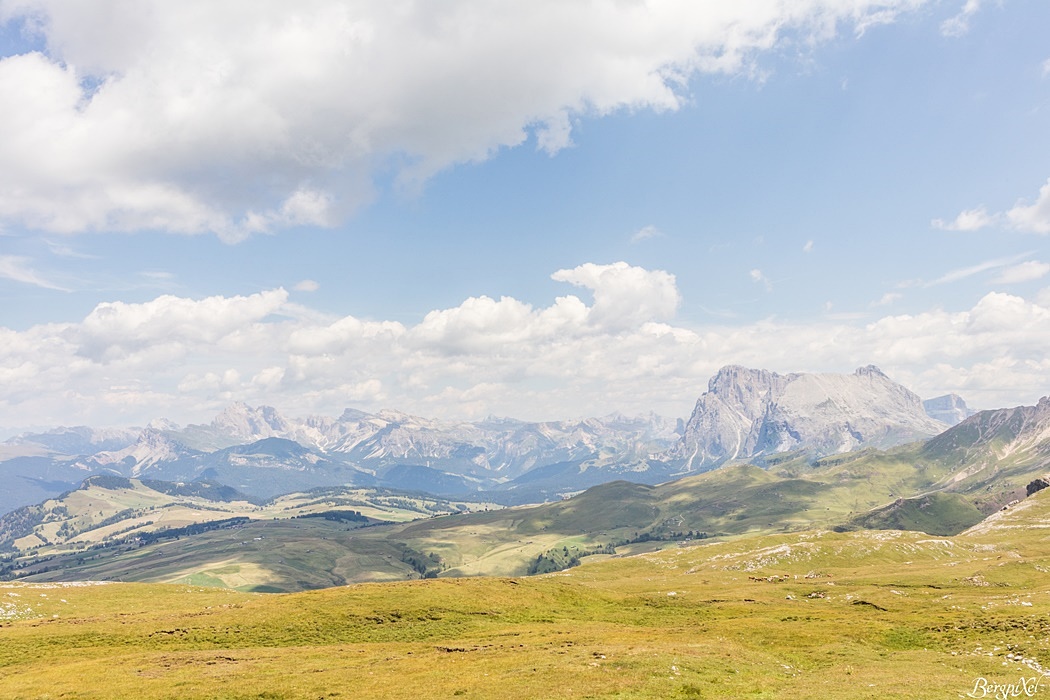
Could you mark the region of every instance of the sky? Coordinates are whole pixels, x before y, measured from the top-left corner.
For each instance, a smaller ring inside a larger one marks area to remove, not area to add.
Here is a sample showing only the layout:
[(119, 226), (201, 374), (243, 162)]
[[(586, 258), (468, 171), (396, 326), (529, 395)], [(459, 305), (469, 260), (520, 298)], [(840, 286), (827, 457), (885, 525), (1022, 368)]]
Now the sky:
[(0, 436), (58, 425), (142, 425), (155, 418), (204, 423), (232, 401), (271, 406), (293, 416), (391, 408), (435, 418), (556, 420), (618, 413), (686, 418), (717, 368), (730, 363), (787, 372), (847, 372), (872, 363), (925, 399), (954, 391), (978, 409), (1030, 404), (1050, 393), (1050, 6), (1043, 0), (760, 0), (728, 2), (685, 0), (301, 0), (181, 0), (0, 0), (0, 401)]

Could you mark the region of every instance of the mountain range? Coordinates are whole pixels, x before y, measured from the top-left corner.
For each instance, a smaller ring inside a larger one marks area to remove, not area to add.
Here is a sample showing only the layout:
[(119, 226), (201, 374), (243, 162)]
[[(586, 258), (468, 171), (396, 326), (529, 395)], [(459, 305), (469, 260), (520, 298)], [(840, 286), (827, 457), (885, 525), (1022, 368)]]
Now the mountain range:
[(786, 375), (729, 365), (713, 377), (688, 421), (651, 416), (637, 418), (616, 415), (572, 421), (526, 422), (505, 417), (474, 422), (432, 420), (387, 409), (372, 414), (348, 408), (339, 417), (288, 418), (272, 407), (233, 403), (207, 424), (180, 426), (160, 418), (142, 429), (61, 428), (15, 437), (0, 446), (0, 473), (10, 486), (0, 497), (0, 513), (58, 494), (97, 474), (171, 481), (207, 481), (228, 485), (259, 499), (326, 486), (382, 487), (460, 496), (482, 492), (484, 498), (510, 504), (552, 500), (616, 478), (652, 485), (735, 461), (765, 462), (789, 452), (815, 458), (868, 446), (885, 447), (941, 433), (950, 424), (930, 417), (935, 414), (951, 422), (969, 410), (958, 396), (940, 397), (924, 404), (917, 396), (870, 365), (849, 375), (795, 373)]
[(868, 448), (816, 458), (799, 451), (782, 453), (764, 466), (733, 464), (653, 485), (617, 480), (597, 485), (575, 496), (540, 505), (509, 507), (358, 487), (324, 488), (262, 500), (226, 487), (199, 482), (178, 484), (141, 478), (95, 475), (62, 496), (0, 516), (0, 575), (30, 581), (111, 579), (192, 583), (204, 581), (252, 590), (288, 590), (418, 576), (516, 575), (562, 569), (593, 553), (648, 551), (675, 542), (809, 531), (916, 530), (936, 536), (953, 536), (1046, 487), (1050, 468), (1050, 401), (1047, 397), (1034, 406), (980, 412), (934, 437), (886, 449)]

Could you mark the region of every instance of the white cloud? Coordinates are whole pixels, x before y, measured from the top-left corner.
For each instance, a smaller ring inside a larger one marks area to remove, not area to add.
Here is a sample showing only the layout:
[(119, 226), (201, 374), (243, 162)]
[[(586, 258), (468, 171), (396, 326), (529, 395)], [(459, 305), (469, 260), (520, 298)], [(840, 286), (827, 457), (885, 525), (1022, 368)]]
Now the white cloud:
[(749, 275), (752, 281), (758, 284), (762, 284), (767, 291), (772, 291), (773, 285), (770, 279), (758, 268), (750, 270)]
[(975, 231), (995, 224), (998, 219), (998, 215), (990, 215), (984, 206), (962, 211), (953, 221), (946, 221), (938, 218), (931, 221), (931, 225), (937, 229), (953, 231)]
[[(101, 304), (81, 322), (37, 325), (21, 332), (0, 327), (0, 426), (138, 423), (162, 416), (184, 423), (206, 420), (231, 400), (270, 404), (294, 414), (339, 414), (348, 404), (375, 410), (385, 405), (427, 415), (468, 418), (496, 414), (535, 419), (653, 411), (684, 418), (711, 376), (723, 364), (736, 363), (781, 371), (848, 371), (871, 362), (925, 397), (956, 391), (977, 407), (1029, 404), (1049, 391), (1050, 293), (1033, 302), (1011, 294), (989, 293), (970, 309), (888, 315), (870, 322), (846, 316), (805, 323), (771, 320), (686, 327), (673, 318), (678, 296), (672, 275), (620, 264), (586, 265), (556, 273), (557, 278), (594, 291), (591, 304), (570, 294), (539, 308), (512, 298), (471, 297), (456, 307), (432, 311), (414, 325), (353, 318), (325, 319), (319, 314), (288, 314), (287, 294), (281, 289), (246, 296), (191, 299), (165, 296), (140, 304)], [(594, 322), (599, 310), (626, 314), (621, 323)]]
[(166, 282), (174, 280), (177, 276), (175, 274), (167, 271), (153, 270), (148, 270), (135, 273), (139, 276), (151, 280), (162, 282)]
[(1017, 255), (984, 261), (974, 265), (955, 269), (948, 272), (936, 279), (922, 285), (926, 288), (955, 282), (986, 272), (1003, 268), (1014, 264), (1031, 254), (1027, 252)]
[(320, 287), (319, 283), (310, 279), (304, 279), (294, 285), (293, 287), (294, 291), (311, 292), (317, 291)]
[(984, 206), (961, 212), (954, 221), (947, 222), (941, 219), (934, 219), (931, 223), (934, 227), (942, 230), (975, 231), (1004, 221), (1017, 230), (1029, 233), (1050, 234), (1050, 178), (1040, 189), (1035, 202), (1030, 204), (1023, 200), (1016, 203), (1014, 207), (1003, 213), (989, 213)]
[(944, 36), (951, 37), (959, 37), (968, 33), (970, 28), (970, 19), (979, 11), (981, 4), (981, 0), (966, 0), (965, 4), (958, 14), (944, 21), (941, 25), (941, 31)]
[(890, 305), (903, 298), (903, 294), (895, 292), (886, 292), (877, 302), (873, 302), (872, 306), (885, 306)]
[(58, 243), (48, 240), (44, 240), (51, 254), (59, 257), (89, 260), (94, 259), (98, 259), (98, 255), (86, 254), (76, 250), (70, 246), (63, 243)]
[(552, 154), (571, 145), (573, 125), (581, 118), (599, 117), (621, 110), (675, 110), (688, 98), (688, 81), (699, 72), (759, 76), (758, 57), (788, 42), (811, 44), (832, 39), (841, 29), (858, 33), (922, 6), (924, 0), (800, 0), (789, 3), (696, 3), (691, 1), (582, 3), (547, 0), (519, 3), (450, 0), (437, 5), (417, 0), (307, 0), (292, 4), (273, 0), (96, 2), (89, 4), (50, 0), (2, 0), (0, 21), (25, 19), (40, 31), (47, 51), (0, 58), (0, 220), (53, 232), (161, 230), (189, 234), (212, 232), (230, 242), (288, 227), (333, 225), (373, 197), (373, 172), (391, 173), (409, 187), (454, 164), (482, 160), (534, 138), (537, 147)]
[(1032, 204), (1019, 203), (1006, 212), (1006, 217), (1015, 228), (1027, 232), (1043, 234), (1050, 234), (1050, 178), (1041, 188), (1037, 200)]
[(552, 156), (558, 152), (572, 145), (572, 126), (568, 113), (564, 110), (543, 121), (536, 130), (537, 147)]
[(802, 250), (806, 253), (812, 252), (814, 245), (814, 240), (808, 240), (803, 246)]
[(282, 367), (276, 366), (271, 366), (261, 370), (254, 375), (250, 383), (268, 392), (275, 392), (279, 391), (280, 385), (285, 375), (286, 370)]
[(149, 302), (136, 304), (118, 302), (100, 303), (71, 333), (70, 337), (75, 343), (75, 353), (104, 364), (115, 360), (160, 354), (166, 357), (181, 357), (200, 345), (235, 341), (239, 335), (250, 333), (252, 325), (279, 311), (288, 297), (283, 288), (244, 297), (210, 297), (198, 301), (167, 295), (161, 296)]
[(630, 240), (633, 243), (637, 243), (649, 239), (663, 236), (663, 234), (658, 228), (653, 225), (646, 225), (633, 234)]
[(516, 345), (538, 341), (548, 326), (537, 326), (537, 319), (531, 306), (512, 298), (504, 297), (498, 301), (484, 296), (469, 298), (458, 307), (428, 313), (420, 324), (409, 332), (415, 347), (442, 354), (500, 353), (512, 351)]
[(594, 296), (594, 303), (588, 314), (588, 320), (593, 323), (612, 328), (634, 325), (648, 321), (664, 320), (672, 317), (680, 302), (675, 276), (664, 271), (653, 271), (631, 266), (624, 262), (618, 262), (610, 265), (585, 264), (570, 270), (560, 270), (551, 275), (552, 279), (591, 289)]
[(0, 277), (43, 288), (61, 291), (70, 291), (50, 281), (49, 281), (33, 269), (30, 259), (20, 256), (0, 255)]
[(1000, 273), (993, 281), (1000, 284), (1011, 284), (1032, 281), (1044, 277), (1050, 270), (1050, 264), (1037, 261), (1028, 261), (1003, 269)]

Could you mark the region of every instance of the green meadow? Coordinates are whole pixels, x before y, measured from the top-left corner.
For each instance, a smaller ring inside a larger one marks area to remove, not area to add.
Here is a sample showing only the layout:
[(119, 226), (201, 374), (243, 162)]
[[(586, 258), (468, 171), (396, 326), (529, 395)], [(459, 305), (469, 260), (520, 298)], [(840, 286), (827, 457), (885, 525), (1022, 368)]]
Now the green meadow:
[(245, 593), (217, 587), (179, 584), (0, 583), (0, 697), (15, 698), (922, 698), (992, 697), (994, 688), (1024, 682), (1032, 693), (1047, 693), (1041, 672), (1050, 662), (1050, 498), (1044, 490), (954, 537), (937, 537), (918, 532), (817, 530), (675, 544), (628, 556), (598, 555), (571, 569), (538, 576), (453, 578), (359, 584), (286, 594)]

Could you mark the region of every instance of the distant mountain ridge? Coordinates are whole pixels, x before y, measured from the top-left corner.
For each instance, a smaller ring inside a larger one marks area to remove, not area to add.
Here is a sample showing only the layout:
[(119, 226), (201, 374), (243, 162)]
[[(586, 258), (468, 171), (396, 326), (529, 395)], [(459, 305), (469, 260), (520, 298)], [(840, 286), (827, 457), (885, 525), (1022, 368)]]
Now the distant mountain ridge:
[[(229, 405), (211, 423), (182, 427), (159, 419), (140, 431), (127, 430), (104, 443), (87, 428), (75, 429), (76, 440), (63, 437), (59, 445), (55, 433), (21, 436), (8, 444), (40, 448), (31, 467), (39, 471), (41, 464), (62, 465), (62, 482), (55, 484), (52, 494), (75, 486), (69, 475), (113, 474), (125, 477), (181, 481), (206, 479), (221, 482), (260, 498), (318, 487), (347, 485), (436, 491), (446, 496), (493, 489), (505, 491), (510, 501), (542, 500), (616, 478), (626, 472), (648, 472), (648, 457), (666, 451), (678, 438), (678, 422), (653, 415), (637, 419), (618, 415), (580, 420), (536, 423), (493, 417), (477, 423), (433, 420), (386, 409), (374, 414), (348, 409), (338, 417), (288, 418), (270, 406)], [(553, 466), (557, 479), (522, 478), (534, 470)], [(0, 495), (0, 512), (28, 502), (24, 499), (6, 503)], [(84, 454), (52, 447), (88, 448)], [(665, 480), (667, 473), (658, 469), (651, 477)], [(108, 449), (90, 448), (98, 442)]]
[[(487, 501), (499, 491), (474, 491), (471, 499), (448, 499), (365, 487), (329, 487), (262, 500), (226, 485), (232, 479), (263, 480), (267, 488), (284, 489), (358, 468), (285, 437), (270, 437), (209, 452), (183, 453), (201, 479), (176, 483), (111, 475), (93, 476), (65, 495), (0, 516), (0, 575), (43, 581), (96, 577), (138, 580), (231, 573), (231, 555), (255, 571), (265, 567), (284, 590), (347, 582), (346, 562), (353, 562), (353, 580), (384, 580), (394, 576), (521, 575), (546, 560), (556, 570), (569, 560), (614, 547), (813, 530), (844, 532), (859, 529), (914, 530), (945, 538), (977, 526), (988, 516), (1023, 507), (1050, 483), (1050, 396), (1030, 406), (979, 412), (932, 438), (883, 449), (871, 447), (815, 459), (802, 449), (770, 453), (764, 467), (739, 463), (668, 479), (675, 461), (610, 462), (598, 468), (570, 462), (537, 467), (500, 486), (546, 483), (562, 489), (574, 479), (597, 479), (590, 490), (545, 504), (502, 509)], [(468, 490), (478, 483), (470, 477), (394, 460), (390, 466), (357, 475), (377, 481), (402, 479), (429, 491)], [(830, 391), (810, 414), (798, 396), (782, 403), (836, 436), (829, 400), (863, 429), (861, 403), (848, 404), (842, 391)], [(824, 387), (864, 388), (871, 397), (896, 389), (870, 367), (855, 374), (819, 377)], [(713, 389), (738, 400), (758, 385), (732, 378), (757, 371), (729, 369)], [(319, 552), (310, 570), (284, 560), (290, 541), (303, 549)], [(363, 528), (360, 509), (373, 520), (409, 520), (385, 526)], [(782, 400), (792, 378), (767, 375)], [(130, 452), (159, 439), (159, 431), (151, 427)], [(801, 421), (798, 437), (828, 435)], [(175, 464), (159, 460), (143, 471), (159, 473)], [(110, 463), (131, 469), (131, 453)], [(901, 428), (893, 424), (872, 434), (883, 437)], [(770, 397), (753, 391), (750, 395), (759, 404)], [(376, 418), (354, 412), (350, 422)], [(636, 482), (665, 475), (658, 485)], [(300, 518), (313, 517), (307, 534)], [(708, 397), (702, 406), (718, 405)]]
[(98, 429), (85, 426), (68, 427), (62, 426), (44, 432), (21, 435), (8, 440), (4, 445), (36, 445), (64, 454), (89, 454), (106, 450), (119, 450), (135, 442), (140, 432), (139, 428), (108, 428)]
[[(567, 421), (532, 422), (492, 417), (478, 422), (436, 420), (387, 409), (372, 413), (347, 408), (340, 416), (287, 417), (273, 407), (231, 403), (209, 423), (181, 427), (165, 419), (154, 420), (144, 429), (63, 428), (17, 437), (0, 446), (0, 476), (12, 477), (14, 486), (0, 496), (0, 513), (74, 487), (92, 473), (185, 482), (207, 480), (223, 483), (259, 498), (320, 487), (347, 485), (433, 491), (436, 495), (455, 496), (481, 491), (507, 505), (555, 499), (615, 479), (655, 484), (738, 460), (766, 464), (780, 455), (797, 453), (811, 459), (867, 446), (886, 447), (935, 435), (949, 426), (928, 416), (921, 399), (871, 365), (850, 374), (786, 374), (729, 365), (713, 376), (688, 422), (652, 415), (634, 418), (618, 415)], [(947, 407), (957, 411), (966, 403), (950, 395)], [(941, 396), (930, 405), (944, 404)]]

